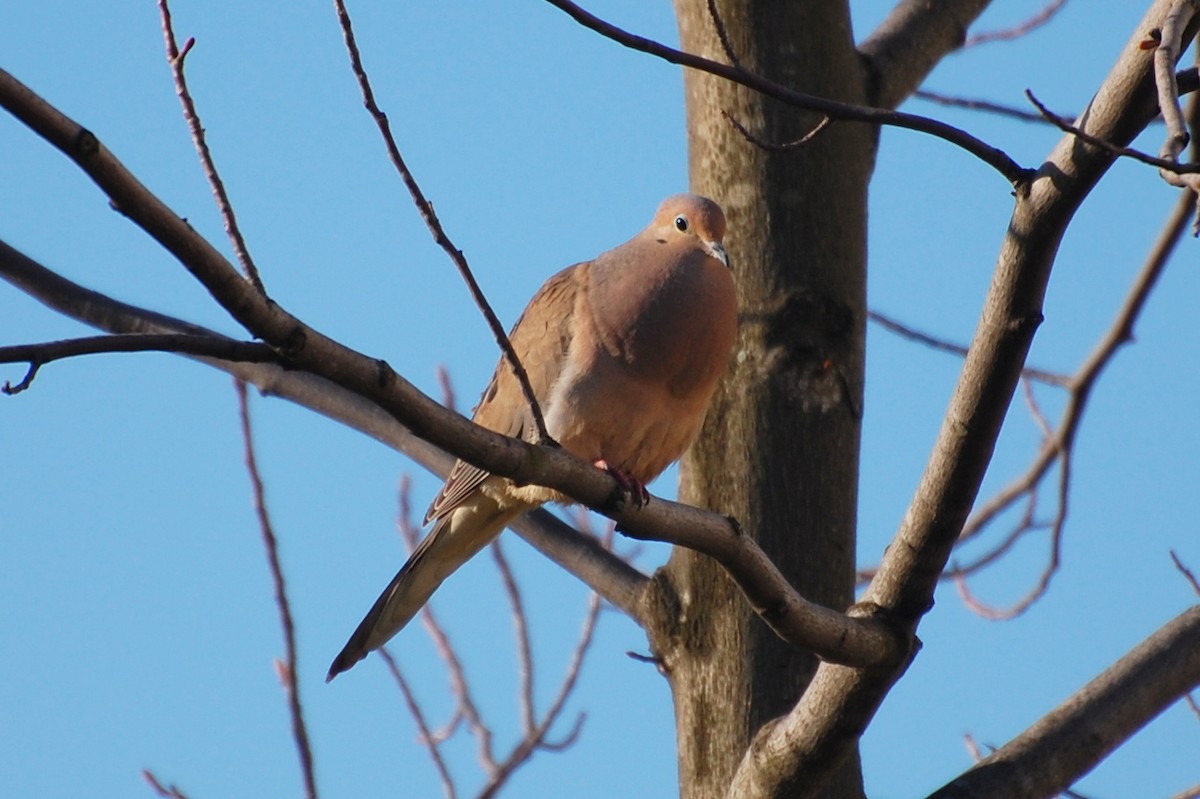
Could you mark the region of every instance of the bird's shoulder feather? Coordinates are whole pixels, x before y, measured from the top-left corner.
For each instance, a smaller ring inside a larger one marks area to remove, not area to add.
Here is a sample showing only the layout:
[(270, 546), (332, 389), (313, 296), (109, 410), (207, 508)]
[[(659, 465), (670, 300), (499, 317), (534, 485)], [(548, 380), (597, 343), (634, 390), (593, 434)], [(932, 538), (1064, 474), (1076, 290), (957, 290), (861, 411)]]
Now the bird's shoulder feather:
[[(578, 298), (586, 289), (589, 261), (562, 270), (547, 280), (531, 300), (509, 335), (509, 340), (528, 377), (543, 413), (552, 388), (562, 372), (571, 343), (572, 323)], [(530, 408), (508, 359), (502, 356), (473, 416), (473, 422), (504, 435), (533, 440), (537, 433)], [(459, 506), (489, 477), (489, 473), (460, 459), (455, 464), (442, 488), (427, 512), (425, 522), (440, 518)]]

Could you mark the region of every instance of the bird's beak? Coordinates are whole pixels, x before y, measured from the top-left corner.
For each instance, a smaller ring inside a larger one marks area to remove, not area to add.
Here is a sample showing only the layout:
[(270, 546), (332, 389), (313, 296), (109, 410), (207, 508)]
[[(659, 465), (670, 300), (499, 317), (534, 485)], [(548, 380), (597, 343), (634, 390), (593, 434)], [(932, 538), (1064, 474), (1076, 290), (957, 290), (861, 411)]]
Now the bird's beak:
[(730, 268), (729, 258), (726, 250), (722, 243), (718, 242), (705, 242), (706, 248), (709, 254), (714, 258), (720, 261), (726, 268)]

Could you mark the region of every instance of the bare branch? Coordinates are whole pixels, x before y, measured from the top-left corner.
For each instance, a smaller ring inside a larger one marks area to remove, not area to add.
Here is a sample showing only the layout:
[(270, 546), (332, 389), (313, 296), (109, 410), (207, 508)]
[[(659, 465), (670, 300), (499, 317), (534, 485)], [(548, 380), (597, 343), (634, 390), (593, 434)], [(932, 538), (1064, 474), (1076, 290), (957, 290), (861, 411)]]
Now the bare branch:
[[(934, 349), (963, 357), (967, 356), (967, 347), (935, 337), (904, 324), (878, 311), (868, 311), (868, 318), (890, 332)], [(1065, 387), (1070, 381), (1069, 376), (1032, 367), (1022, 367), (1022, 376), (1051, 385)]]
[(1052, 796), (1064, 790), (1090, 770), (1110, 752), (1200, 682), (1200, 605), (1178, 616), (1037, 723), (934, 794), (929, 799), (978, 799)]
[(995, 114), (1023, 121), (1047, 124), (1052, 124), (1044, 115), (1015, 107), (980, 99), (951, 96), (924, 89), (914, 92), (915, 97), (947, 107), (953, 107)]
[(5, 394), (15, 394), (28, 388), (41, 366), (60, 359), (90, 354), (159, 351), (218, 358), (229, 361), (257, 363), (280, 362), (282, 358), (270, 347), (261, 343), (236, 341), (222, 337), (181, 333), (177, 334), (135, 334), (95, 336), (31, 344), (0, 347), (0, 363), (29, 362), (30, 368), (25, 378), (15, 386), (6, 381), (0, 389)]
[(391, 160), (406, 186), (419, 212), (437, 243), (449, 256), (467, 285), (520, 385), (535, 422), (539, 444), (548, 444), (553, 441), (546, 428), (540, 405), (529, 381), (528, 376), (503, 327), (475, 278), (463, 253), (450, 240), (432, 206), (424, 194), (402, 156), (391, 130), (387, 115), (379, 108), (361, 57), (348, 11), (343, 0), (335, 0), (336, 9), (353, 70), (360, 87), (365, 107), (376, 122)]
[[(419, 438), (378, 405), (318, 375), (268, 364), (254, 364), (200, 357), (200, 362), (255, 384), (266, 395), (284, 398), (357, 430), (410, 457), (435, 474), (445, 477), (455, 457)], [(0, 277), (58, 312), (88, 324), (118, 334), (184, 334), (232, 342), (214, 331), (182, 320), (122, 302), (69, 281), (0, 241)], [(592, 536), (582, 534), (545, 510), (535, 510), (509, 526), (556, 563), (601, 593), (604, 598), (637, 621), (649, 578), (599, 545)]]
[(852, 617), (812, 603), (800, 596), (763, 554), (731, 527), (729, 520), (712, 513), (660, 499), (643, 507), (626, 507), (627, 492), (611, 475), (557, 447), (536, 446), (486, 430), (447, 410), (415, 388), (384, 361), (365, 357), (315, 330), (250, 287), (220, 253), (143, 186), (99, 141), (0, 69), (0, 103), (71, 157), (113, 198), (113, 203), (172, 252), (229, 312), (257, 336), (280, 349), (298, 368), (317, 374), (374, 403), (423, 438), (492, 473), (523, 483), (551, 487), (613, 518), (631, 535), (685, 545), (722, 559), (739, 584), (751, 591), (752, 603), (774, 629), (787, 639), (832, 660), (865, 664), (894, 661), (906, 648), (880, 619)]
[(491, 543), (490, 550), (501, 577), (503, 585), (511, 606), (513, 623), (517, 644), (521, 685), (521, 695), (520, 702), (524, 732), (527, 737), (533, 735), (536, 726), (534, 696), (534, 663), (528, 625), (528, 619), (521, 591), (505, 555), (499, 537)]
[(768, 142), (754, 135), (734, 117), (726, 111), (722, 111), (722, 116), (749, 142), (765, 150), (776, 152), (787, 152), (799, 149), (807, 144), (830, 125), (832, 119), (828, 116), (824, 116), (810, 131), (800, 138), (789, 142), (781, 143)]
[(1054, 437), (1044, 443), (1040, 452), (1025, 474), (1012, 482), (978, 509), (965, 524), (960, 537), (964, 541), (974, 537), (997, 516), (1034, 487), (1057, 460), (1071, 447), (1092, 391), (1103, 371), (1111, 362), (1119, 349), (1133, 340), (1133, 328), (1183, 234), (1192, 210), (1192, 200), (1185, 194), (1180, 198), (1129, 291), (1125, 301), (1108, 330), (1070, 381), (1070, 396)]
[(188, 799), (187, 795), (174, 785), (164, 786), (154, 773), (148, 769), (143, 769), (142, 776), (159, 797), (166, 799)]
[(1200, 582), (1192, 571), (1183, 563), (1181, 559), (1175, 551), (1171, 549), (1170, 555), (1175, 566), (1190, 584), (1196, 594), (1200, 597)]
[(259, 271), (251, 256), (239, 226), (225, 187), (207, 143), (205, 132), (186, 82), (183, 62), (195, 43), (193, 38), (188, 39), (182, 50), (178, 47), (167, 0), (158, 0), (168, 61), (171, 68), (178, 97), (195, 146), (231, 243), (246, 276), (260, 293), (266, 293)]
[[(1158, 168), (1162, 171), (1178, 175), (1200, 174), (1200, 164), (1183, 164), (1172, 158), (1155, 157), (1130, 147), (1116, 145), (1101, 138), (1089, 134), (1067, 120), (1057, 116), (1048, 110), (1028, 88), (1024, 94), (1046, 119), (1062, 130), (1071, 134), (1090, 145), (1100, 148), (1116, 156), (1129, 158)], [(1181, 182), (1173, 185), (1186, 185)]]
[[(1004, 239), (984, 310), (939, 436), (913, 500), (875, 576), (863, 595), (860, 606), (876, 607), (894, 623), (914, 629), (932, 604), (932, 596), (980, 487), (1042, 314), (1044, 295), (1059, 244), (1078, 207), (1115, 160), (1108, 151), (1080, 147), (1072, 135), (1062, 138), (1034, 179), (1016, 192), (1016, 205)], [(790, 795), (804, 798), (817, 794), (830, 774), (851, 751), (882, 700), (908, 664), (902, 662), (888, 669), (857, 669), (821, 662), (806, 692), (786, 715), (762, 726), (738, 767), (728, 793), (732, 796)], [(1125, 48), (1082, 118), (1086, 134), (1122, 146), (1144, 128), (1152, 113), (1144, 97), (1153, 73), (1149, 55), (1136, 48)], [(1169, 0), (1156, 0), (1137, 30), (1156, 28), (1171, 6)], [(1193, 657), (1200, 664), (1200, 646)]]
[(430, 756), (442, 782), (447, 799), (456, 799), (457, 791), (453, 778), (441, 753), (437, 739), (429, 726), (419, 702), (395, 660), (386, 648), (381, 648), (379, 652), (400, 689), (409, 712), (417, 726), (421, 742)]
[(730, 64), (736, 68), (744, 69), (732, 46), (727, 30), (717, 8), (716, 0), (707, 0), (708, 11), (723, 50)]
[[(484, 721), (472, 695), (464, 666), (447, 632), (438, 619), (432, 604), (427, 603), (421, 610), (421, 621), (439, 656), (446, 665), (452, 695), (455, 700), (455, 711), (452, 719), (430, 738), (431, 745), (452, 735), (459, 722), (465, 720), (478, 744), (478, 755), (481, 765), (489, 775), (494, 774), (498, 767), (493, 750), (493, 733)], [(420, 528), (412, 521), (410, 492), (411, 480), (406, 476), (401, 479), (399, 498), (398, 527), (407, 549), (411, 553), (418, 544)]]
[(1017, 25), (1008, 28), (982, 32), (971, 36), (963, 43), (963, 49), (969, 48), (997, 41), (1011, 41), (1022, 37), (1050, 22), (1054, 17), (1066, 4), (1066, 0), (1052, 0), (1035, 14)]
[(297, 657), (295, 627), (278, 550), (277, 538), (266, 504), (264, 486), (258, 466), (253, 439), (246, 385), (244, 381), (235, 378), (234, 384), (238, 399), (241, 432), (243, 440), (245, 461), (253, 492), (255, 509), (272, 576), (275, 597), (285, 642), (286, 656), (285, 667), (282, 671), (283, 681), (289, 704), (293, 737), (298, 750), (307, 799), (316, 799), (317, 795), (313, 755), (301, 704), (297, 674)]
[(967, 151), (994, 168), (1014, 185), (1024, 184), (1031, 174), (1003, 152), (962, 130), (939, 121), (912, 114), (839, 102), (796, 91), (752, 73), (672, 48), (646, 38), (632, 34), (593, 15), (569, 0), (546, 0), (584, 26), (626, 47), (646, 53), (672, 63), (706, 72), (744, 86), (793, 106), (819, 112), (837, 121), (853, 121), (906, 128), (938, 137)]

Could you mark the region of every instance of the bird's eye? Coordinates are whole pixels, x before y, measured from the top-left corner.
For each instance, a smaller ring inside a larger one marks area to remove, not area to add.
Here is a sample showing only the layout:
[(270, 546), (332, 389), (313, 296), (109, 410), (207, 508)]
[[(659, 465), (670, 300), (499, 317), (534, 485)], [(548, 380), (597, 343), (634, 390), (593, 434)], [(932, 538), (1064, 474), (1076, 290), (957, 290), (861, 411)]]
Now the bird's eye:
[(686, 232), (689, 226), (687, 218), (682, 215), (675, 217), (674, 223), (676, 228), (681, 232)]

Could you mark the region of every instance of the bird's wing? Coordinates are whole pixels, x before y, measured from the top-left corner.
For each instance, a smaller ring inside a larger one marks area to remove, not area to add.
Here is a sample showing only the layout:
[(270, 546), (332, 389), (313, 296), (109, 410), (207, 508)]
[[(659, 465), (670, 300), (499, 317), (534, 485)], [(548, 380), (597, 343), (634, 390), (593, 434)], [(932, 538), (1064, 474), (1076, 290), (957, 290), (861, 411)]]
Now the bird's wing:
[[(546, 401), (565, 364), (572, 337), (575, 304), (581, 281), (586, 279), (588, 262), (566, 268), (552, 276), (533, 297), (510, 334), (510, 341), (527, 375), (544, 415)], [(536, 426), (526, 398), (507, 358), (502, 356), (472, 418), (476, 423), (501, 434), (531, 440), (536, 436)], [(425, 517), (425, 523), (440, 518), (463, 503), (488, 477), (489, 473), (460, 459), (454, 466), (441, 490), (433, 501)]]

